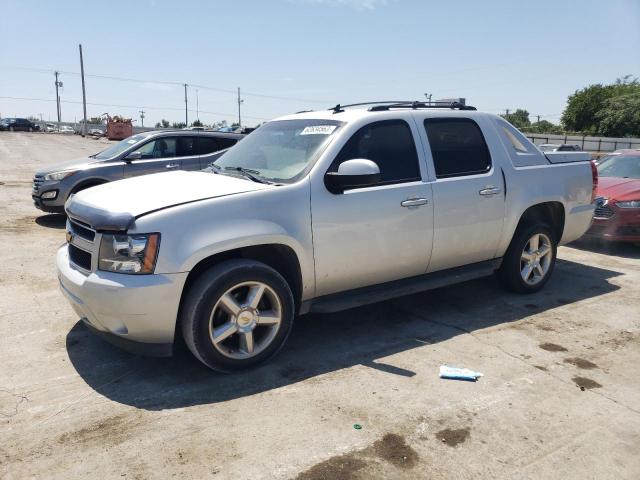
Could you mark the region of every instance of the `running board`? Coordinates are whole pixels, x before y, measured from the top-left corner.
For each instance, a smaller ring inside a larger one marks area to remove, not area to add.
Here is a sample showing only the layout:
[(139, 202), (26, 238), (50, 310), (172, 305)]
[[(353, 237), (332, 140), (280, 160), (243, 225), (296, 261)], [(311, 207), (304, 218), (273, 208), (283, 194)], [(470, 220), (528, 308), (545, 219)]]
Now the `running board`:
[(501, 266), (502, 258), (490, 260), (418, 276), (351, 290), (323, 296), (303, 302), (299, 314), (314, 313), (332, 313), (368, 304), (375, 303), (395, 298), (468, 281), (491, 275)]

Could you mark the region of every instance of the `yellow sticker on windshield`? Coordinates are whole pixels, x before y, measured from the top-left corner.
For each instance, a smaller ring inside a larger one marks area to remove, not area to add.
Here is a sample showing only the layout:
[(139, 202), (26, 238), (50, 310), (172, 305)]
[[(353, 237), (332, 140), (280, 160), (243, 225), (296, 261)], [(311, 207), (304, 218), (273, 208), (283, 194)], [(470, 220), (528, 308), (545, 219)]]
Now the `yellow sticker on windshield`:
[(329, 135), (336, 129), (336, 125), (318, 125), (316, 126), (308, 126), (303, 129), (300, 135)]

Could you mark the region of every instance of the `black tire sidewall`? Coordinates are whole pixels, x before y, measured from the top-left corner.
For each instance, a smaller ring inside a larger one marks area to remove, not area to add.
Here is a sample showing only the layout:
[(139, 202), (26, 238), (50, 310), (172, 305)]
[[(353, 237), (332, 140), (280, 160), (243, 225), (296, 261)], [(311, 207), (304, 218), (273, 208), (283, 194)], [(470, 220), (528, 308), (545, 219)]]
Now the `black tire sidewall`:
[[(535, 224), (520, 228), (516, 233), (509, 247), (498, 272), (498, 276), (504, 286), (510, 290), (520, 293), (533, 293), (539, 291), (547, 283), (553, 272), (555, 266), (557, 255), (557, 239), (550, 227), (545, 224)], [(550, 239), (552, 252), (552, 257), (550, 266), (544, 278), (538, 283), (534, 285), (528, 284), (522, 279), (520, 265), (522, 252), (530, 238), (536, 234), (544, 234)]]
[[(220, 372), (229, 372), (252, 367), (267, 360), (276, 354), (283, 346), (290, 333), (293, 323), (295, 311), (293, 296), (287, 282), (277, 271), (260, 262), (248, 260), (231, 260), (222, 263), (201, 275), (191, 288), (181, 321), (186, 343), (194, 354), (209, 367)], [(272, 342), (265, 350), (252, 358), (240, 360), (226, 357), (212, 345), (209, 335), (209, 317), (217, 301), (227, 290), (238, 284), (247, 281), (260, 281), (270, 286), (279, 297), (282, 308), (282, 322), (279, 330)]]

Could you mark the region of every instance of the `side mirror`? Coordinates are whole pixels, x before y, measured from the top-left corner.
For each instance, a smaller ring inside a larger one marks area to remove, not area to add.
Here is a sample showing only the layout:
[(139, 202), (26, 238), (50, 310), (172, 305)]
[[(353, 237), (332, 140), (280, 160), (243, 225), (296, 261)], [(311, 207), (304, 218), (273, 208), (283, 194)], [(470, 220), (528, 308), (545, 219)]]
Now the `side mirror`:
[(138, 151), (136, 151), (129, 153), (124, 160), (128, 162), (135, 161), (133, 160), (138, 160), (142, 158), (142, 153)]
[(351, 159), (340, 164), (337, 172), (327, 172), (324, 178), (326, 188), (331, 192), (337, 194), (349, 189), (360, 188), (374, 185), (380, 182), (381, 176), (379, 167), (375, 162), (365, 159)]

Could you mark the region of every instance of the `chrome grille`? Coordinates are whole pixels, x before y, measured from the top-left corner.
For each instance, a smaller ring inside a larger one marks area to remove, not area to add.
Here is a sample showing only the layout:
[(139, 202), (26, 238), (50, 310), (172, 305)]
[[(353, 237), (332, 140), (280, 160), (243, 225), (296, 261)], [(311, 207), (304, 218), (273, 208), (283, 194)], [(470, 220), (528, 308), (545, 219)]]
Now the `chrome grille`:
[(94, 257), (97, 257), (97, 249), (96, 247), (99, 243), (99, 235), (90, 226), (69, 217), (67, 223), (67, 242), (69, 245), (69, 258), (72, 264), (82, 270), (89, 272), (93, 270)]
[(39, 189), (42, 184), (44, 181), (44, 176), (40, 175), (35, 175), (33, 181), (33, 185), (32, 194), (36, 195), (39, 193)]
[(613, 217), (615, 213), (613, 209), (608, 204), (608, 199), (604, 197), (598, 197), (595, 201), (595, 205), (594, 218), (602, 218), (607, 219)]

